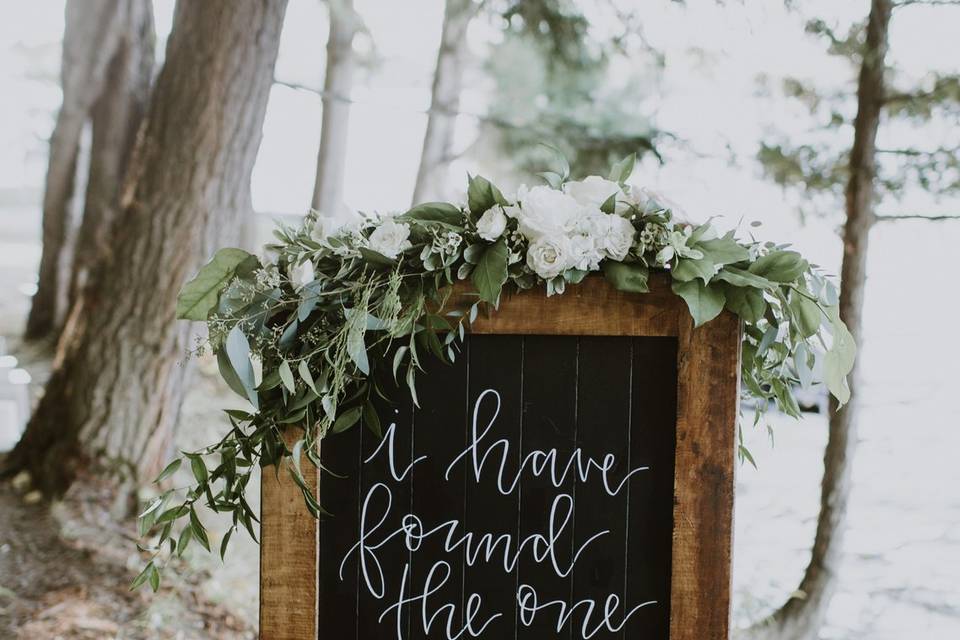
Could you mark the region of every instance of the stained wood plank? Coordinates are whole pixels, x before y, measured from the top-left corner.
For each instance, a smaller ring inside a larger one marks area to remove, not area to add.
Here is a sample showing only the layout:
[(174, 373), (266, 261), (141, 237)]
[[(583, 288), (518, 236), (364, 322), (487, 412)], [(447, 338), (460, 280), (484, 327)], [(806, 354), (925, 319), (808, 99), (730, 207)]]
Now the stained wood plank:
[[(605, 482), (596, 468), (591, 468), (585, 482), (578, 477), (574, 488), (575, 508), (575, 547), (586, 544), (593, 535), (603, 534), (584, 549), (574, 568), (571, 604), (586, 600), (596, 604), (592, 613), (582, 608), (571, 620), (574, 638), (590, 637), (600, 639), (622, 638), (623, 634), (610, 630), (621, 624), (625, 614), (624, 590), (626, 569), (628, 486), (648, 481), (647, 472), (641, 471), (619, 486), (629, 473), (632, 341), (623, 337), (580, 337), (578, 354), (577, 423), (577, 444), (586, 460), (591, 458), (602, 464), (608, 454), (615, 456), (615, 463), (608, 473), (610, 482)], [(610, 625), (602, 625), (603, 607), (613, 593), (619, 600), (619, 606), (610, 618)]]
[(625, 637), (667, 638), (669, 633), (671, 604), (671, 563), (672, 553), (674, 465), (677, 404), (677, 339), (658, 337), (633, 338), (633, 357), (630, 458), (630, 466), (650, 466), (649, 474), (629, 487), (628, 531), (626, 599), (632, 606), (653, 601), (657, 603), (638, 610), (625, 626)]
[[(522, 454), (524, 458), (532, 452), (556, 450), (558, 460), (568, 460), (576, 445), (577, 363), (577, 338), (564, 336), (526, 336), (524, 340), (524, 363)], [(521, 538), (548, 530), (552, 504), (560, 493), (573, 499), (574, 477), (570, 476), (557, 489), (548, 474), (526, 478), (521, 492), (520, 529)], [(548, 563), (536, 562), (531, 553), (526, 553), (521, 558), (518, 570), (520, 583), (533, 587), (541, 600), (568, 599), (572, 589), (572, 576), (559, 578)], [(536, 615), (530, 625), (518, 624), (517, 639), (540, 640), (544, 638), (571, 639), (570, 625), (565, 625), (560, 633), (556, 633), (556, 618), (548, 615)], [(556, 544), (560, 561), (569, 564), (573, 545), (573, 527), (568, 527), (559, 538)]]
[[(540, 290), (505, 294), (499, 310), (478, 317), (470, 332), (477, 334), (567, 335), (678, 336), (680, 318), (689, 316), (684, 301), (671, 292), (668, 275), (652, 274), (650, 282), (650, 292), (642, 294), (628, 293), (617, 290), (601, 276), (588, 276), (581, 284), (568, 286), (565, 294), (548, 297)], [(476, 295), (470, 293), (470, 286), (465, 284), (455, 288), (452, 305), (462, 308), (476, 301)]]
[[(264, 640), (303, 640), (316, 638), (318, 630), (318, 521), (311, 516), (304, 503), (303, 495), (285, 468), (270, 466), (262, 469), (261, 486), (262, 515), (260, 549), (260, 638)], [(306, 482), (316, 491), (319, 476), (304, 455), (302, 467)], [(294, 429), (289, 429), (285, 437), (291, 446), (302, 434)]]
[[(428, 363), (417, 389), (426, 402), (415, 412), (414, 449), (418, 457), (425, 456), (412, 470), (412, 513), (417, 515), (428, 528), (450, 520), (464, 521), (464, 491), (465, 473), (463, 465), (454, 467), (447, 476), (446, 470), (453, 456), (464, 449), (467, 441), (466, 425), (469, 421), (468, 374), (470, 341), (467, 341), (455, 362), (451, 366), (432, 358)], [(430, 583), (429, 612), (422, 607), (415, 607), (411, 615), (411, 639), (445, 638), (448, 626), (453, 637), (462, 626), (463, 576), (463, 548), (449, 553), (445, 551), (445, 538), (433, 537), (422, 542), (412, 559), (412, 581), (415, 593), (423, 593)], [(436, 620), (429, 619), (439, 611)], [(443, 563), (435, 566), (435, 558)]]
[[(508, 476), (514, 475), (519, 465), (522, 422), (523, 384), (523, 338), (515, 336), (471, 336), (469, 379), (469, 394), (472, 409), (483, 398), (476, 413), (476, 428), (480, 434), (495, 417), (494, 425), (483, 440), (484, 451), (494, 440), (507, 439), (511, 444), (505, 455)], [(465, 570), (465, 611), (469, 599), (475, 594), (481, 598), (480, 614), (476, 618), (475, 629), (479, 629), (487, 620), (496, 615), (482, 637), (511, 639), (515, 636), (517, 571), (505, 572), (501, 552), (499, 561), (496, 554), (488, 561), (482, 555), (471, 564), (469, 558)], [(517, 490), (503, 495), (497, 487), (493, 464), (499, 464), (499, 455), (491, 457), (478, 478), (471, 465), (467, 470), (465, 488), (465, 530), (494, 536), (509, 535), (515, 539), (518, 534), (520, 494)], [(499, 412), (494, 398), (484, 393), (493, 390), (500, 394)]]
[[(363, 462), (361, 466), (361, 483), (360, 500), (361, 508), (369, 495), (373, 522), (379, 522), (382, 514), (386, 513), (370, 544), (377, 543), (401, 527), (403, 516), (410, 512), (411, 502), (410, 474), (403, 475), (412, 461), (412, 444), (414, 424), (414, 407), (408, 391), (404, 387), (393, 391), (391, 403), (374, 400), (386, 440), (380, 438), (367, 429), (362, 432)], [(403, 575), (411, 557), (402, 536), (394, 536), (375, 551), (383, 577), (383, 584), (372, 583), (375, 593), (371, 593), (364, 580), (359, 581), (357, 640), (391, 637), (399, 629), (404, 638), (409, 637), (410, 621), (410, 605), (405, 605), (388, 613), (387, 608), (397, 602), (402, 587), (409, 594), (411, 577)], [(393, 447), (395, 466), (391, 468), (389, 455), (390, 445), (388, 436), (391, 425), (395, 425)], [(397, 481), (394, 473), (404, 477)]]
[(694, 330), (692, 317), (683, 321), (679, 338), (678, 409), (675, 464), (675, 495), (671, 609), (671, 640), (699, 640), (707, 629), (711, 638), (729, 638), (734, 459), (740, 365), (740, 322), (735, 316), (726, 313)]
[(361, 441), (363, 425), (359, 424), (347, 431), (323, 440), (321, 459), (328, 472), (321, 472), (320, 489), (320, 504), (331, 514), (320, 521), (319, 608), (320, 631), (318, 637), (322, 640), (333, 638), (355, 638), (357, 633), (357, 598), (359, 567), (356, 555), (344, 563), (344, 557), (358, 538), (358, 508), (360, 491)]

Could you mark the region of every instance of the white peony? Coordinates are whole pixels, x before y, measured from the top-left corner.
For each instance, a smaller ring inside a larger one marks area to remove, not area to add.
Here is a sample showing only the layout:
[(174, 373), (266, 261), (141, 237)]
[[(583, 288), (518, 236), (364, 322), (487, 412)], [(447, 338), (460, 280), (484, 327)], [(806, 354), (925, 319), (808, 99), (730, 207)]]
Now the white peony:
[(601, 250), (606, 257), (619, 262), (625, 259), (634, 241), (635, 229), (631, 221), (615, 214), (609, 215), (605, 214), (596, 237)]
[(539, 186), (528, 189), (522, 186), (518, 191), (518, 198), (520, 202), (520, 209), (518, 218), (520, 231), (527, 239), (532, 241), (545, 236), (553, 236), (570, 231), (582, 214), (583, 207), (574, 199), (561, 191), (545, 186)]
[(612, 196), (617, 196), (618, 200), (622, 198), (623, 194), (618, 183), (596, 176), (589, 176), (581, 181), (568, 182), (564, 184), (564, 191), (582, 205), (599, 208)]
[(570, 239), (563, 235), (542, 236), (529, 244), (527, 252), (527, 266), (541, 277), (547, 280), (554, 278), (564, 272), (569, 266), (569, 261), (571, 257), (571, 250)]
[(506, 228), (507, 218), (503, 210), (500, 206), (494, 206), (487, 210), (480, 218), (477, 223), (477, 227), (478, 233), (482, 239), (489, 241), (495, 241), (502, 235)]
[(288, 277), (295, 290), (298, 290), (315, 279), (315, 273), (312, 261), (308, 259), (302, 263), (297, 265), (292, 264), (288, 266)]
[(381, 221), (379, 225), (370, 235), (368, 242), (368, 248), (390, 259), (394, 259), (403, 251), (413, 246), (409, 240), (410, 230), (407, 224), (397, 222), (388, 218)]
[(570, 237), (570, 257), (568, 261), (569, 267), (583, 271), (594, 271), (599, 269), (599, 265), (604, 256), (603, 252), (597, 242), (597, 236), (581, 234), (576, 234)]

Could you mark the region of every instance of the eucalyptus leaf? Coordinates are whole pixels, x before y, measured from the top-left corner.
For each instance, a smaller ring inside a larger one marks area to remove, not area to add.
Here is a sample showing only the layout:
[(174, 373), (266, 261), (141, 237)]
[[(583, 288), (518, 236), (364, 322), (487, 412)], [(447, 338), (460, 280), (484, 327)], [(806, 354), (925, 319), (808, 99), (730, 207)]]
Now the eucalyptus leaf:
[(627, 292), (644, 293), (649, 292), (649, 270), (646, 266), (639, 263), (624, 263), (607, 261), (602, 264), (605, 277), (616, 289)]
[(694, 326), (698, 327), (713, 319), (722, 312), (725, 302), (725, 297), (721, 288), (717, 286), (707, 286), (701, 281), (697, 279), (687, 282), (673, 281), (671, 290), (684, 299), (694, 320)]
[(632, 153), (614, 164), (609, 174), (609, 180), (616, 182), (623, 185), (632, 174), (635, 166), (636, 158), (636, 153)]
[(234, 276), (239, 266), (245, 261), (257, 258), (245, 250), (234, 248), (225, 248), (217, 251), (212, 260), (201, 268), (194, 278), (183, 286), (177, 298), (176, 315), (177, 319), (198, 320), (206, 320), (210, 312), (217, 306), (221, 293)]
[(452, 204), (440, 202), (430, 202), (417, 205), (397, 218), (402, 219), (411, 220), (421, 222), (439, 222), (450, 225), (457, 226), (462, 225), (463, 217), (461, 210)]
[(294, 376), (288, 361), (285, 358), (280, 364), (278, 368), (278, 373), (285, 388), (292, 394), (296, 391)]
[(786, 250), (775, 250), (757, 259), (749, 268), (749, 272), (775, 282), (785, 283), (797, 280), (809, 267), (809, 263), (797, 252)]

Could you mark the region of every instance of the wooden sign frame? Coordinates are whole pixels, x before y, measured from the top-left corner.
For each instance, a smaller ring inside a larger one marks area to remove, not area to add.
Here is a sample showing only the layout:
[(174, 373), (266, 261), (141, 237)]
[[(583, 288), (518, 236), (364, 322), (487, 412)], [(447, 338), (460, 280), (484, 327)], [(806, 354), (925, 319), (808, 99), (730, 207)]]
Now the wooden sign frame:
[[(609, 336), (662, 336), (678, 338), (678, 376), (671, 587), (670, 640), (721, 640), (729, 637), (735, 439), (739, 397), (741, 325), (738, 318), (727, 311), (697, 329), (683, 300), (671, 292), (669, 274), (656, 274), (651, 279), (651, 293), (635, 294), (618, 291), (602, 278), (592, 278), (550, 299), (539, 290), (520, 293), (503, 299), (500, 309), (476, 320), (470, 332), (478, 334)], [(260, 638), (264, 640), (304, 640), (322, 637), (318, 628), (319, 524), (306, 510), (300, 490), (284, 471), (277, 474), (270, 467), (263, 471), (261, 506)], [(311, 470), (307, 481), (317, 488), (320, 474)], [(470, 304), (463, 296), (455, 302)]]

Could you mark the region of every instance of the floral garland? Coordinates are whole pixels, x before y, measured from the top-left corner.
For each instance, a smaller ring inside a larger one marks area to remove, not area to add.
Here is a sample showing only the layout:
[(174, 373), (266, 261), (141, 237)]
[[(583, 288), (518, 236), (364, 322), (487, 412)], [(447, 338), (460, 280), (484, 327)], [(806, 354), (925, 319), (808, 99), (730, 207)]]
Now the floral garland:
[[(822, 381), (841, 404), (850, 397), (845, 378), (852, 368), (856, 345), (837, 313), (837, 288), (799, 254), (784, 246), (716, 234), (711, 225), (681, 222), (665, 199), (625, 183), (634, 167), (633, 155), (614, 166), (609, 177), (568, 181), (568, 169), (544, 174), (548, 185), (523, 188), (509, 198), (483, 177), (470, 178), (466, 206), (429, 202), (392, 217), (373, 217), (333, 230), (326, 220), (311, 212), (300, 228), (279, 228), (267, 262), (240, 249), (223, 249), (182, 289), (177, 306), (178, 318), (207, 322), (208, 336), (197, 351), (211, 350), (228, 385), (253, 406), (251, 411), (226, 410), (231, 428), (219, 442), (186, 456), (197, 484), (184, 490), (167, 489), (149, 503), (140, 518), (141, 535), (155, 534), (152, 559), (133, 584), (159, 585), (160, 553), (178, 557), (194, 539), (209, 551), (209, 538), (195, 508), (198, 501), (233, 516), (233, 525), (219, 544), (222, 556), (234, 531), (243, 526), (253, 537), (256, 515), (243, 497), (253, 469), (289, 459), (288, 466), (313, 516), (324, 514), (299, 467), (304, 454), (318, 469), (317, 442), (361, 423), (380, 436), (381, 427), (372, 399), (388, 396), (399, 379), (417, 402), (415, 378), (425, 356), (452, 361), (481, 304), (497, 306), (505, 287), (523, 290), (544, 285), (548, 296), (558, 294), (598, 270), (619, 290), (645, 293), (651, 268), (670, 272), (673, 291), (685, 300), (697, 326), (728, 309), (744, 321), (742, 376), (744, 394), (756, 399), (755, 423), (771, 403), (792, 417), (801, 413), (792, 389), (814, 383), (814, 371), (822, 371)], [(468, 312), (446, 309), (451, 284), (469, 279), (478, 296)], [(303, 427), (302, 437), (290, 448), (282, 437), (287, 424)], [(182, 463), (178, 458), (159, 475), (158, 483), (173, 474)], [(753, 460), (741, 443), (740, 459)]]

